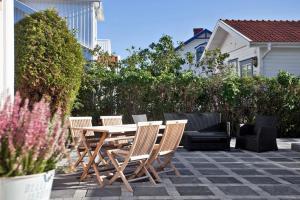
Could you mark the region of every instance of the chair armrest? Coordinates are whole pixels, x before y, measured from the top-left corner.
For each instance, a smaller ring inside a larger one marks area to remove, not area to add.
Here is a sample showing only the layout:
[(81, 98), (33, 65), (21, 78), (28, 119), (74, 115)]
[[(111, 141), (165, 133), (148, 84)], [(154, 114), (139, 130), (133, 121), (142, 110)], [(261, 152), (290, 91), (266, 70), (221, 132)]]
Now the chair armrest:
[(240, 125), (237, 130), (237, 136), (249, 135), (253, 135), (254, 133), (254, 125), (250, 124), (240, 124)]
[(277, 137), (277, 128), (273, 127), (263, 127), (259, 128), (259, 129), (257, 133), (257, 136), (259, 140), (267, 140), (267, 141), (272, 139), (276, 139)]

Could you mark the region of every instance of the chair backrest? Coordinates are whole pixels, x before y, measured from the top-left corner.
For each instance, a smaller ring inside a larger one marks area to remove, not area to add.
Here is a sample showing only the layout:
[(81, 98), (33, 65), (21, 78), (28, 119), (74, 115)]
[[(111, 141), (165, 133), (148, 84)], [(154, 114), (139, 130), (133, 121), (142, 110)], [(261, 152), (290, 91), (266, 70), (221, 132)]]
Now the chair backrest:
[(142, 114), (138, 115), (132, 115), (133, 120), (136, 125), (138, 122), (147, 122), (148, 121), (147, 118), (146, 114)]
[(274, 116), (269, 116), (257, 115), (255, 118), (255, 123), (254, 130), (257, 134), (257, 132), (261, 127), (272, 127), (276, 128), (277, 122), (277, 118)]
[[(92, 125), (92, 117), (69, 117), (69, 122), (71, 134), (73, 141), (76, 142), (79, 140), (80, 136), (81, 130), (75, 130), (71, 128), (80, 127), (91, 127)], [(87, 133), (87, 135), (90, 135), (94, 133), (92, 133)]]
[(122, 120), (122, 116), (100, 116), (100, 119), (103, 126), (110, 126), (117, 125), (121, 125), (123, 124)]
[(162, 121), (152, 121), (150, 122), (139, 122), (137, 125), (137, 129), (135, 137), (129, 153), (129, 160), (134, 160), (145, 159), (149, 158), (150, 154), (151, 154), (155, 144), (159, 130), (159, 128), (162, 123)]
[(159, 148), (158, 153), (162, 155), (163, 154), (167, 154), (171, 152), (173, 152), (177, 149), (183, 135), (184, 130), (186, 125), (188, 121), (186, 120), (172, 120), (170, 121), (166, 121), (166, 127), (163, 136), (159, 145)]

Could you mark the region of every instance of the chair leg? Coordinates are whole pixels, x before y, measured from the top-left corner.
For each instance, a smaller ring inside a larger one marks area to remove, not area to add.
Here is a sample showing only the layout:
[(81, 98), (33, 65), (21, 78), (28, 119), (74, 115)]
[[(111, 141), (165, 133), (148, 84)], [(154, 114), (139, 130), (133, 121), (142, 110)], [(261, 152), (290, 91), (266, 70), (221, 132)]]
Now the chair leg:
[(176, 175), (176, 176), (180, 176), (181, 175), (177, 168), (175, 166), (171, 161), (170, 164), (171, 167), (174, 171)]
[(119, 171), (119, 174), (121, 178), (125, 185), (125, 186), (129, 192), (133, 192), (133, 190), (131, 186), (125, 176), (122, 171)]
[(143, 170), (147, 177), (149, 178), (150, 182), (152, 182), (155, 186), (156, 184), (156, 183), (154, 179), (153, 179), (151, 175), (145, 167), (143, 165)]
[(149, 168), (151, 172), (154, 176), (157, 181), (162, 182), (157, 172), (153, 166), (151, 165), (149, 165)]
[(86, 167), (83, 161), (83, 159), (86, 155), (87, 154), (87, 150), (86, 150), (83, 152), (81, 153), (78, 149), (77, 151), (78, 157), (79, 157), (75, 163), (74, 166), (74, 168), (77, 168), (80, 163), (84, 169)]

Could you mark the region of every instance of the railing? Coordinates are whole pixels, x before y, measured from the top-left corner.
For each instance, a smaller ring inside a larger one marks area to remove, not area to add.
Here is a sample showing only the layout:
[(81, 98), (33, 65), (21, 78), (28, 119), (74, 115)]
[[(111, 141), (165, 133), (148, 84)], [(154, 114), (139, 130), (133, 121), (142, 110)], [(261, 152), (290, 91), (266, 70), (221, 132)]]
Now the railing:
[(102, 51), (107, 52), (110, 54), (112, 53), (111, 47), (111, 43), (109, 39), (97, 39), (97, 45), (100, 46)]

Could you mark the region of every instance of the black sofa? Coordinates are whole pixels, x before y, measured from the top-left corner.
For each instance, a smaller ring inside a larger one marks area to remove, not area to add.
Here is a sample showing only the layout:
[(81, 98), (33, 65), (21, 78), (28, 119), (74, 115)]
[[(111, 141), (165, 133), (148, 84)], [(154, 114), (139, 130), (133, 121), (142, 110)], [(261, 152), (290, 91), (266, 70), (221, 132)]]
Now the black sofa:
[(255, 119), (255, 124), (246, 124), (241, 126), (237, 132), (236, 143), (236, 148), (239, 149), (243, 149), (258, 152), (263, 152), (267, 151), (278, 150), (276, 139), (277, 137), (277, 127), (276, 129), (277, 122), (277, 118), (273, 116), (267, 116), (257, 115)]
[(165, 120), (175, 120), (186, 119), (188, 120), (183, 137), (181, 143), (185, 149), (190, 150), (230, 150), (230, 127), (228, 130), (228, 123), (221, 123), (221, 115), (218, 113), (204, 113), (196, 112), (194, 113), (164, 113)]

